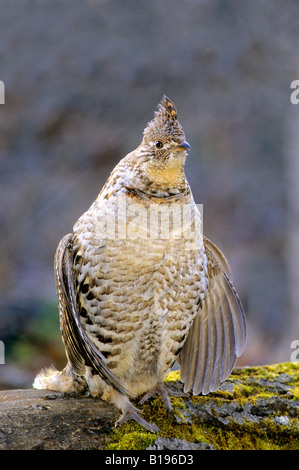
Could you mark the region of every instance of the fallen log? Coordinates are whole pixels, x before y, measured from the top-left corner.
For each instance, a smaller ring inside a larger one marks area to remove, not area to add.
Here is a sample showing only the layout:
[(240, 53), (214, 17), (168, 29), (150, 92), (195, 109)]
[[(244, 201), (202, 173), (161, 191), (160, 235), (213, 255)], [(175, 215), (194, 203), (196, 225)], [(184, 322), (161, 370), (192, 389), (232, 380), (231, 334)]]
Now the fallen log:
[[(162, 432), (155, 434), (148, 432), (134, 422), (130, 422), (115, 429), (114, 424), (120, 413), (111, 405), (99, 399), (72, 393), (62, 393), (45, 390), (9, 390), (0, 392), (0, 450), (58, 449), (141, 450), (167, 450), (268, 449), (299, 449), (299, 363), (284, 363), (274, 365), (243, 368), (236, 368), (233, 373), (217, 392), (205, 396), (177, 398), (171, 398), (173, 410), (168, 416), (159, 398), (153, 398), (142, 407), (144, 417), (158, 426)], [(179, 380), (179, 370), (170, 373), (167, 379), (170, 387), (182, 391), (182, 385)]]

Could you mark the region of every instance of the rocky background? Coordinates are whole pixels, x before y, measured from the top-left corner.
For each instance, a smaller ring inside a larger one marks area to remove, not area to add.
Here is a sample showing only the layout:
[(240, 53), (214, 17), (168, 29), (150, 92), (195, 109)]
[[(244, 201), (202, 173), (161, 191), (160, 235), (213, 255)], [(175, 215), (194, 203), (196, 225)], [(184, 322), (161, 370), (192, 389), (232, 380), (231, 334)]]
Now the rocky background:
[(40, 367), (53, 363), (60, 368), (65, 362), (59, 331), (54, 278), (52, 264), (56, 246), (63, 235), (70, 232), (75, 221), (90, 206), (116, 163), (127, 153), (139, 145), (143, 130), (164, 93), (175, 101), (191, 149), (185, 171), (196, 202), (204, 204), (204, 233), (223, 249), (231, 264), (235, 284), (245, 306), (248, 322), (248, 343), (239, 365), (251, 365), (290, 360), (292, 342), (299, 339), (298, 241), (299, 233), (299, 174), (298, 143), (299, 107), (290, 102), (291, 82), (299, 78), (298, 27), (299, 3), (295, 0), (166, 0), (161, 1), (83, 0), (64, 1), (52, 0), (2, 0), (0, 7), (0, 79), (5, 83), (5, 104), (0, 106), (0, 336), (5, 345), (5, 365), (0, 365), (0, 388), (28, 387)]

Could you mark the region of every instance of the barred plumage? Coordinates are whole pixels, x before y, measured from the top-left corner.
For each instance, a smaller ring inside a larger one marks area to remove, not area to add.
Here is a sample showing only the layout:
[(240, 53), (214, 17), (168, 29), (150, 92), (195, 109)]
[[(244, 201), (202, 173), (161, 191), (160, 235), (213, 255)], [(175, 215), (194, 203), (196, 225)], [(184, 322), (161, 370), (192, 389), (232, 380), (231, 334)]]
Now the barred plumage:
[(109, 400), (124, 412), (118, 422), (134, 419), (151, 431), (156, 432), (157, 427), (141, 418), (139, 410), (132, 405), (128, 398), (144, 394), (141, 403), (155, 392), (160, 393), (168, 410), (172, 408), (163, 380), (177, 359), (181, 366), (181, 377), (186, 392), (206, 394), (217, 389), (230, 373), (245, 344), (245, 320), (242, 305), (229, 278), (228, 264), (220, 250), (201, 234), (201, 217), (184, 174), (184, 166), (187, 152), (190, 148), (181, 125), (178, 120), (175, 105), (164, 95), (153, 119), (146, 128), (140, 146), (128, 155), (116, 166), (96, 200), (74, 225), (73, 233), (65, 236), (58, 246), (55, 258), (55, 270), (62, 336), (65, 346), (68, 363), (63, 372), (41, 373), (35, 380), (34, 387), (61, 390), (88, 388), (93, 395)]

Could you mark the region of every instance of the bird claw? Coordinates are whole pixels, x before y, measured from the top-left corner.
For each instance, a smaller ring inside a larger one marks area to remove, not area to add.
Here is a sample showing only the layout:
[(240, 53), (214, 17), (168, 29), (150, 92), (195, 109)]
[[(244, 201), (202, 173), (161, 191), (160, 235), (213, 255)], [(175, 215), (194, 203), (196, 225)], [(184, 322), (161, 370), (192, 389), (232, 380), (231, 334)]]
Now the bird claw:
[(144, 404), (144, 402), (153, 396), (157, 394), (160, 396), (168, 413), (172, 412), (172, 407), (171, 402), (169, 396), (176, 397), (184, 397), (189, 396), (189, 395), (183, 392), (176, 391), (169, 388), (162, 382), (160, 382), (152, 389), (143, 396), (139, 402), (139, 404)]
[(149, 431), (154, 433), (158, 433), (160, 430), (156, 425), (151, 423), (147, 421), (143, 418), (141, 416), (141, 411), (136, 408), (135, 408), (131, 403), (114, 425), (116, 427), (128, 421), (133, 419), (143, 427)]

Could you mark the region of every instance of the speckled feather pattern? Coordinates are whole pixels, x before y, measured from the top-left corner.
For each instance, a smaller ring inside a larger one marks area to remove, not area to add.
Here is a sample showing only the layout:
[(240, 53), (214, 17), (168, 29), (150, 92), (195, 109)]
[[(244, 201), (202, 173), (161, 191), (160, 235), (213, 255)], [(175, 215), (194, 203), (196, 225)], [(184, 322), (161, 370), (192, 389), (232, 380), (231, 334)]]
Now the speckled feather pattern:
[(186, 392), (206, 394), (217, 389), (228, 376), (245, 346), (246, 330), (243, 307), (231, 281), (228, 264), (220, 249), (202, 235), (202, 221), (184, 172), (184, 166), (189, 145), (186, 141), (183, 129), (177, 118), (177, 112), (174, 103), (164, 95), (152, 120), (145, 128), (142, 141), (138, 148), (122, 159), (114, 169), (96, 200), (74, 225), (73, 233), (66, 235), (58, 245), (54, 262), (61, 330), (68, 360), (66, 368), (60, 372), (53, 370), (43, 371), (35, 378), (34, 387), (65, 391), (88, 389), (92, 395), (101, 397), (114, 403), (123, 413), (118, 424), (133, 418), (151, 432), (157, 432), (157, 427), (141, 418), (139, 410), (131, 404), (128, 397), (144, 395), (143, 401), (157, 390), (170, 412), (171, 406), (163, 380), (177, 359), (181, 366), (181, 377)]
[[(74, 272), (76, 283), (77, 302), (81, 321), (88, 334), (107, 359), (109, 368), (118, 376), (128, 389), (140, 394), (162, 381), (172, 366), (182, 346), (207, 289), (206, 258), (202, 242), (196, 251), (188, 249), (189, 239), (152, 239), (145, 236), (135, 240), (103, 239), (98, 238), (97, 228), (101, 219), (115, 213), (120, 204), (119, 198), (123, 197), (128, 205), (137, 203), (133, 197), (112, 195), (107, 201), (104, 194), (97, 199), (96, 210), (94, 206), (78, 220), (74, 228)], [(149, 215), (153, 201), (143, 201), (143, 205)], [(147, 224), (144, 228), (138, 224), (138, 230), (147, 230)], [(198, 210), (194, 204), (194, 213)]]

